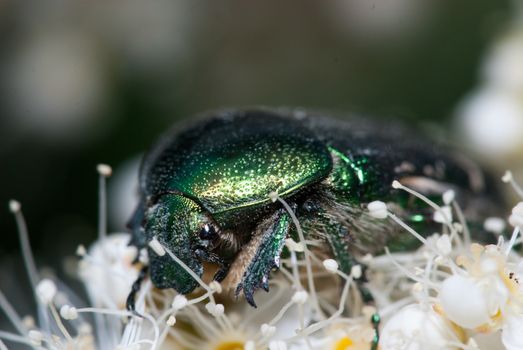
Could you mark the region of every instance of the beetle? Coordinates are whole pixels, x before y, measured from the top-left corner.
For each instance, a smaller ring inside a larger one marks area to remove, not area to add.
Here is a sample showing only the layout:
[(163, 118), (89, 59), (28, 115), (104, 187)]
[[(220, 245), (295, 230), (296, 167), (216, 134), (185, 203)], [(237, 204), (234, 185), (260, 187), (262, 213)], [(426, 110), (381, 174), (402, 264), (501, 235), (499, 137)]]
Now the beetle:
[[(400, 250), (413, 248), (415, 240), (400, 229), (368, 214), (366, 206), (370, 201), (382, 200), (398, 207), (402, 217), (409, 222), (427, 227), (433, 224), (432, 213), (412, 197), (391, 187), (392, 180), (397, 180), (426, 195), (438, 198), (449, 189), (453, 189), (459, 202), (467, 209), (464, 215), (473, 219), (492, 211), (495, 196), (488, 178), (478, 166), (466, 158), (395, 123), (354, 117), (339, 119), (301, 110), (257, 108), (214, 112), (184, 128), (177, 127), (162, 137), (143, 159), (139, 175), (140, 202), (129, 223), (132, 233), (132, 245), (148, 249), (150, 277), (157, 288), (173, 288), (180, 293), (191, 293), (198, 285), (194, 278), (167, 254), (161, 256), (147, 244), (156, 239), (198, 275), (202, 276), (207, 262), (218, 266), (214, 279), (233, 289), (237, 297), (242, 292), (248, 302), (255, 307), (254, 292), (260, 288), (268, 291), (270, 272), (279, 266), (286, 238), (297, 236), (290, 215), (278, 201), (273, 202), (269, 196), (275, 193), (287, 202), (300, 222), (307, 237), (323, 243), (323, 251), (336, 259), (341, 270), (348, 273), (362, 255), (382, 253), (385, 246)], [(134, 296), (129, 295), (128, 307), (134, 310)], [(140, 288), (136, 283), (133, 292)]]

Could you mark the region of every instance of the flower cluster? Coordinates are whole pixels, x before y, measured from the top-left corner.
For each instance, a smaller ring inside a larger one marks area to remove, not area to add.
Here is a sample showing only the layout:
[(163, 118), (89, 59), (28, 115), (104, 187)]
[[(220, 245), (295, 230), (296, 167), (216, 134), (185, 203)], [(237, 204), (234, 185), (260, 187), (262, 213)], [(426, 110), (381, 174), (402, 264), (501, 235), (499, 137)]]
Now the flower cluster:
[[(422, 248), (406, 257), (397, 257), (387, 254), (399, 271), (411, 281), (408, 285), (410, 289), (408, 297), (399, 300), (411, 300), (400, 308), (394, 310), (394, 315), (388, 319), (382, 331), (381, 344), (382, 349), (500, 349), (523, 349), (521, 335), (523, 320), (523, 287), (519, 283), (523, 275), (523, 262), (513, 248), (522, 241), (519, 237), (523, 217), (522, 201), (515, 206), (509, 219), (514, 228), (510, 241), (506, 242), (500, 233), (506, 228), (502, 218), (487, 218), (484, 229), (498, 235), (499, 239), (496, 245), (483, 245), (471, 243), (471, 235), (464, 221), (453, 222), (454, 211), (460, 217), (461, 210), (454, 200), (454, 193), (448, 192), (443, 195), (444, 206), (440, 207), (423, 196), (395, 182), (394, 187), (405, 190), (422, 199), (435, 210), (434, 220), (443, 223), (443, 234), (436, 234), (426, 239), (419, 235), (386, 208), (385, 203), (376, 202), (369, 206), (372, 215), (379, 218), (389, 217), (404, 227), (423, 242)], [(504, 175), (504, 181), (512, 183), (518, 194), (521, 190), (509, 174)], [(491, 342), (482, 346), (481, 342)]]
[[(520, 136), (523, 129), (523, 71), (520, 66), (523, 59), (523, 13), (520, 2), (514, 2), (514, 15), (507, 29), (493, 43), (484, 58), (479, 77), (479, 83), (462, 102), (457, 112), (457, 123), (470, 147), (481, 155), (498, 164), (513, 164), (520, 166), (513, 160), (520, 159), (523, 142)], [(519, 169), (515, 169), (519, 174)]]
[[(368, 287), (375, 300), (375, 305), (365, 305), (356, 282), (363, 274), (362, 266), (356, 264), (348, 275), (340, 270), (336, 261), (320, 255), (315, 248), (319, 242), (306, 238), (289, 205), (275, 192), (270, 197), (287, 209), (297, 230), (299, 240), (287, 239), (286, 244), (289, 256), (281, 259), (280, 270), (271, 274), (270, 293), (256, 293), (258, 308), (253, 308), (242, 299), (237, 300), (217, 282), (195, 274), (165, 246), (153, 238), (149, 247), (159, 254), (166, 254), (192, 275), (201, 287), (187, 295), (181, 295), (172, 290), (157, 290), (147, 278), (137, 294), (136, 311), (140, 316), (125, 310), (126, 298), (140, 272), (140, 266), (147, 263), (147, 252), (128, 246), (130, 236), (124, 233), (107, 235), (105, 227), (105, 178), (111, 174), (109, 167), (98, 168), (100, 175), (100, 238), (88, 249), (80, 245), (76, 252), (80, 259), (78, 275), (85, 285), (91, 307), (82, 307), (74, 296), (56, 279), (42, 278), (34, 265), (19, 202), (11, 201), (11, 209), (18, 223), (23, 254), (38, 305), (37, 319), (20, 317), (0, 292), (0, 307), (9, 317), (16, 329), (16, 333), (0, 331), (0, 350), (8, 348), (2, 341), (25, 344), (38, 349), (135, 349), (274, 350), (297, 349), (369, 350), (430, 349), (522, 349), (522, 340), (518, 335), (523, 327), (523, 289), (518, 281), (523, 278), (523, 263), (513, 248), (521, 243), (519, 232), (523, 222), (523, 203), (515, 206), (509, 220), (515, 230), (507, 243), (501, 234), (505, 229), (505, 221), (500, 218), (486, 218), (485, 229), (499, 236), (498, 244), (486, 246), (471, 242), (471, 235), (452, 191), (444, 193), (441, 206), (395, 181), (393, 186), (420, 198), (434, 209), (434, 221), (441, 223), (441, 232), (430, 236), (416, 232), (390, 210), (385, 202), (373, 202), (368, 205), (369, 214), (379, 220), (392, 220), (422, 242), (421, 248), (415, 251), (362, 257), (369, 280)], [(521, 190), (508, 173), (503, 179), (514, 186), (518, 194)]]
[[(367, 349), (377, 341), (376, 334), (377, 321), (371, 321), (376, 309), (363, 306), (353, 280), (362, 276), (361, 266), (355, 266), (348, 275), (339, 270), (335, 260), (319, 258), (311, 248), (318, 242), (306, 241), (298, 221), (287, 203), (275, 193), (270, 195), (272, 200), (279, 201), (289, 210), (300, 236), (299, 242), (289, 239), (285, 244), (291, 256), (282, 260), (280, 270), (270, 281), (270, 293), (258, 293), (256, 309), (228, 294), (218, 282), (205, 280), (194, 273), (166, 247), (154, 238), (148, 246), (160, 255), (167, 254), (196, 279), (201, 288), (188, 295), (181, 295), (172, 290), (157, 290), (148, 279), (141, 286), (136, 302), (136, 314), (125, 310), (127, 296), (140, 271), (140, 265), (147, 264), (147, 252), (128, 245), (130, 234), (120, 233), (107, 235), (105, 223), (105, 178), (111, 175), (111, 168), (103, 165), (97, 167), (100, 175), (100, 213), (99, 238), (88, 250), (81, 244), (76, 252), (80, 259), (78, 276), (84, 282), (91, 307), (79, 307), (72, 302), (77, 300), (70, 291), (60, 288), (64, 284), (56, 279), (43, 278), (39, 275), (32, 258), (20, 204), (13, 200), (10, 205), (19, 226), (22, 250), (38, 304), (38, 318), (25, 323), (2, 295), (0, 306), (7, 314), (17, 330), (18, 334), (0, 331), (0, 338), (10, 342), (25, 344), (37, 348), (60, 349), (164, 349), (187, 349), (236, 350), (308, 348), (339, 349)], [(339, 289), (319, 288), (317, 284), (327, 282), (329, 286), (337, 285)], [(6, 346), (0, 340), (0, 350)], [(347, 308), (350, 304), (351, 309), (349, 318)]]

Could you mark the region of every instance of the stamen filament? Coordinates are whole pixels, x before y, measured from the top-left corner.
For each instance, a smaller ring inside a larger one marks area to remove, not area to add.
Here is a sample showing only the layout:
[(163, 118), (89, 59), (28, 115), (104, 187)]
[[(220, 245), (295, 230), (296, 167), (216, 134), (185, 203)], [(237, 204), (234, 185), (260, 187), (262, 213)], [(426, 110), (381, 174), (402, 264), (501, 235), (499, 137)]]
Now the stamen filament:
[(0, 309), (3, 310), (9, 320), (21, 335), (27, 335), (28, 331), (17, 313), (7, 299), (0, 289)]
[(311, 295), (311, 300), (315, 309), (316, 309), (318, 316), (323, 319), (326, 318), (318, 303), (317, 298), (312, 270), (310, 262), (310, 252), (305, 242), (305, 238), (299, 222), (292, 209), (285, 200), (284, 200), (277, 194), (277, 200), (281, 203), (289, 214), (296, 228), (300, 241), (304, 246), (304, 253), (306, 265), (309, 292)]

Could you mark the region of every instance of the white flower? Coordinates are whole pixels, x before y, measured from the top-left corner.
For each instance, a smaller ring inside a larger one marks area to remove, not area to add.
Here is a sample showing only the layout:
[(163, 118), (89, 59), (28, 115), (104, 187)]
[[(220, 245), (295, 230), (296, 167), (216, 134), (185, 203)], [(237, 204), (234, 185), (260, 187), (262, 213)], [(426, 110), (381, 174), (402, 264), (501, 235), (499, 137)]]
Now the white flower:
[(461, 327), (472, 329), (483, 332), (498, 330), (513, 314), (521, 312), (523, 304), (523, 294), (516, 281), (516, 275), (511, 270), (511, 266), (507, 260), (507, 256), (502, 252), (503, 246), (488, 246), (484, 247), (474, 243), (471, 248), (472, 256), (459, 256), (457, 262), (466, 269), (462, 275), (452, 275), (443, 281), (438, 298), (447, 317)]
[[(369, 323), (360, 323), (349, 326), (338, 324), (333, 325), (327, 332), (328, 336), (328, 340), (320, 345), (320, 342), (315, 348), (321, 349), (336, 350), (342, 349), (345, 350), (369, 350), (371, 342), (372, 342), (375, 336), (375, 331)], [(305, 345), (302, 349), (308, 349)]]
[(523, 227), (523, 202), (519, 202), (512, 210), (512, 212), (509, 218), (509, 222), (512, 226), (516, 226)]
[(486, 86), (478, 89), (464, 101), (458, 112), (460, 127), (471, 146), (483, 155), (489, 156), (494, 159), (512, 154), (520, 149), (523, 144), (523, 140), (521, 136), (523, 133), (523, 118), (521, 118), (523, 111), (523, 103), (513, 93), (490, 86)]
[(492, 85), (501, 87), (512, 90), (519, 91), (523, 90), (523, 72), (521, 69), (521, 62), (523, 58), (523, 44), (521, 31), (515, 31), (511, 34), (504, 37), (495, 44), (492, 52), (488, 55), (483, 68), (483, 75)]
[(475, 328), (480, 326), (489, 322), (491, 316), (488, 309), (486, 297), (484, 289), (470, 278), (463, 277), (458, 275), (453, 275), (443, 282), (439, 296), (443, 309), (450, 320), (463, 327), (468, 328)]
[(519, 350), (523, 349), (523, 339), (522, 335), (523, 327), (523, 314), (519, 314), (521, 315), (507, 317), (507, 319), (503, 327), (502, 332), (502, 341), (504, 345), (507, 350)]
[(498, 234), (502, 233), (506, 226), (505, 221), (504, 219), (497, 217), (488, 217), (484, 222), (484, 229), (489, 232), (492, 232)]
[(106, 306), (110, 303), (123, 309), (132, 284), (138, 276), (139, 271), (139, 266), (134, 265), (133, 262), (137, 253), (135, 247), (127, 246), (130, 239), (130, 235), (125, 233), (108, 235), (103, 241), (95, 243), (84, 256), (79, 266), (79, 275), (84, 283), (91, 298), (93, 303), (98, 306)]
[[(442, 235), (435, 234), (425, 239), (406, 224), (396, 215), (390, 214), (391, 218), (424, 243), (425, 247), (415, 256), (394, 257), (390, 254), (383, 259), (383, 265), (391, 259), (396, 267), (413, 281), (398, 284), (398, 290), (407, 290), (425, 306), (430, 301), (439, 317), (446, 323), (453, 322), (452, 330), (458, 336), (451, 345), (461, 348), (459, 344), (466, 344), (470, 347), (474, 347), (474, 335), (497, 332), (498, 337), (502, 328), (508, 330), (504, 342), (516, 344), (515, 333), (523, 314), (523, 289), (519, 284), (521, 272), (518, 265), (523, 267), (523, 263), (517, 264), (518, 255), (511, 249), (518, 240), (518, 229), (514, 230), (512, 237), (507, 244), (501, 237), (498, 244), (483, 246), (477, 243), (467, 244), (470, 239), (468, 230), (458, 228), (450, 216), (450, 207), (444, 207), (435, 214), (435, 219), (448, 223), (443, 227), (451, 233)], [(389, 344), (394, 349), (426, 348), (416, 335), (420, 335), (418, 331), (413, 332), (413, 337), (400, 331), (410, 329), (399, 325), (400, 330), (390, 337), (390, 344), (387, 335), (393, 327), (387, 323), (383, 332), (382, 347)], [(433, 207), (435, 205), (414, 191), (395, 183), (395, 188), (406, 190)], [(515, 217), (523, 216), (523, 203), (514, 208), (513, 213)], [(512, 179), (508, 179), (515, 190), (520, 193), (520, 187)], [(498, 219), (493, 225), (493, 230), (500, 231), (500, 223)], [(434, 297), (431, 293), (432, 289), (439, 291)], [(383, 258), (375, 258), (371, 266)], [(406, 343), (404, 339), (411, 339), (413, 343)], [(398, 320), (398, 313), (391, 319)], [(457, 267), (452, 259), (456, 256)], [(395, 288), (386, 284), (384, 288)]]
[(445, 320), (442, 316), (438, 314), (429, 306), (425, 306), (418, 304), (411, 304), (396, 312), (386, 323), (381, 333), (381, 340), (380, 342), (382, 350), (417, 350), (421, 349), (426, 350), (444, 350), (457, 349), (447, 343), (451, 342), (455, 342), (459, 341), (458, 335), (454, 331), (449, 322)]

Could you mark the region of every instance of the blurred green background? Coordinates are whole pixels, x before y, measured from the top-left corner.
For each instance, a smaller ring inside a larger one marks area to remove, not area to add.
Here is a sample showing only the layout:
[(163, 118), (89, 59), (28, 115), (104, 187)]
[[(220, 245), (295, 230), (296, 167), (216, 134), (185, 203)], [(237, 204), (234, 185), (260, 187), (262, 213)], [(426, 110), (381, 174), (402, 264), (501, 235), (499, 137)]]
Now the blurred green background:
[[(7, 209), (8, 200), (14, 198), (21, 201), (39, 266), (59, 267), (65, 255), (73, 255), (79, 242), (88, 245), (96, 237), (97, 191), (96, 163), (113, 165), (116, 177), (109, 179), (109, 188), (117, 187), (118, 177), (160, 134), (174, 122), (209, 109), (251, 105), (278, 106), (297, 106), (405, 119), (410, 122), (430, 121), (448, 128), (457, 105), (478, 82), (478, 70), (489, 44), (506, 28), (512, 17), (512, 4), (504, 0), (421, 0), (231, 1), (49, 0), (29, 1), (5, 0), (0, 2), (0, 199), (4, 206), (0, 213), (0, 267), (0, 288), (8, 285), (7, 270), (19, 265), (18, 245), (14, 221)], [(110, 215), (110, 230), (123, 230), (121, 217)], [(126, 206), (110, 198), (110, 206)]]

